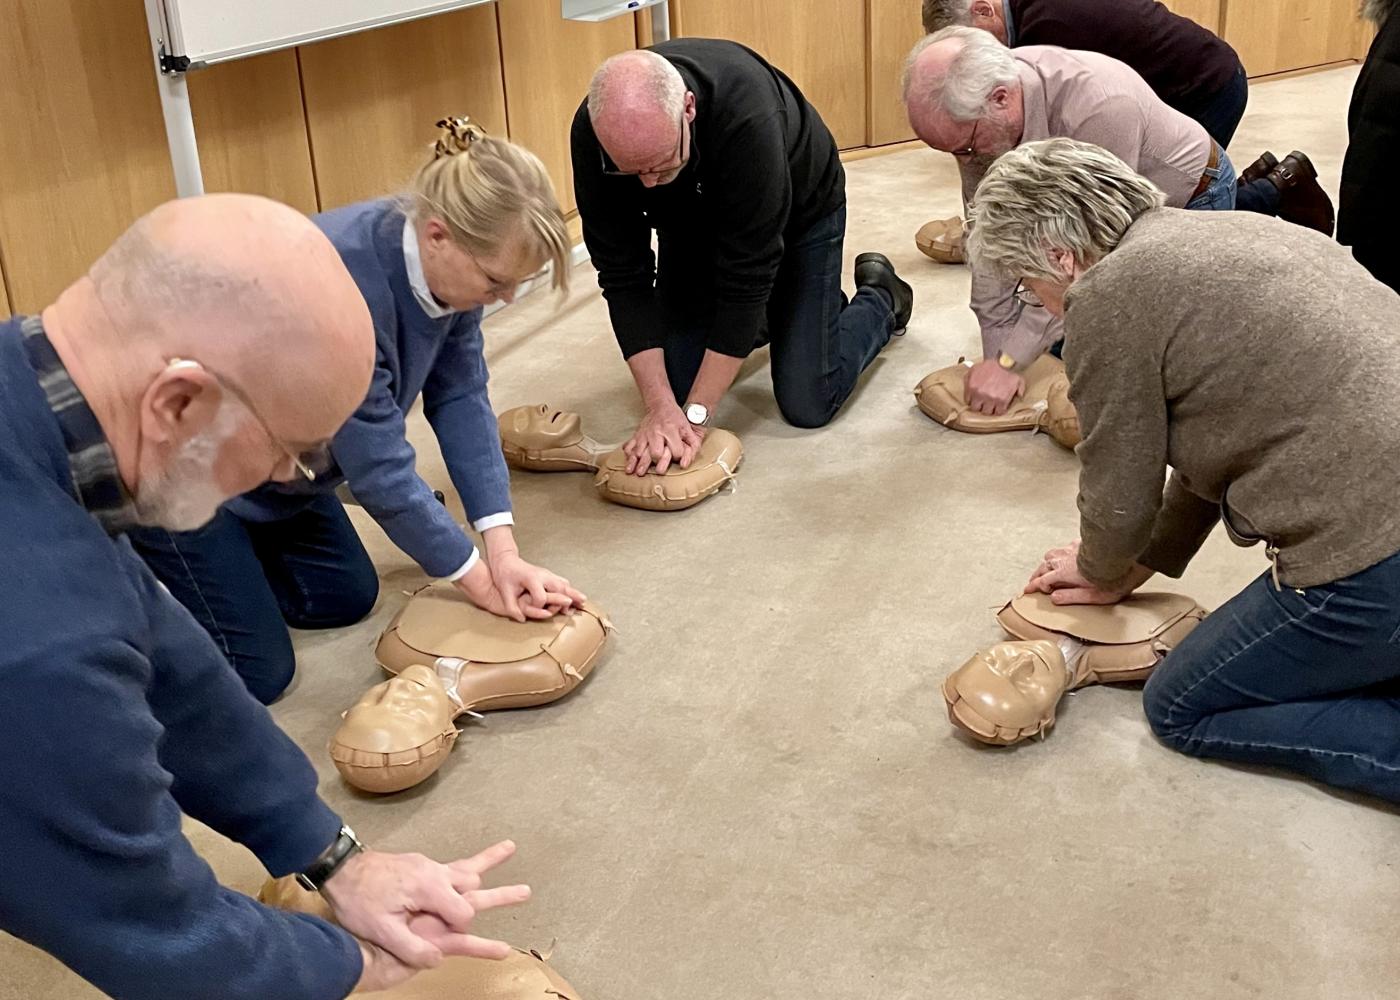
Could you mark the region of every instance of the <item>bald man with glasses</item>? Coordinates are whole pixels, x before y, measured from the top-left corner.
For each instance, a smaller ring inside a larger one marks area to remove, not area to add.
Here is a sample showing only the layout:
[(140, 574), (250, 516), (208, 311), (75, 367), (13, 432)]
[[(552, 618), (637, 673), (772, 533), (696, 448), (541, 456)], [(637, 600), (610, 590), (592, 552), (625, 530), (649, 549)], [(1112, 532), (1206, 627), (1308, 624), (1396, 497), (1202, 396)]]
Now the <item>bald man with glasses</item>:
[[(689, 464), (747, 355), (768, 343), (777, 406), (788, 423), (805, 428), (825, 427), (842, 408), (864, 370), (911, 317), (912, 291), (882, 254), (867, 252), (856, 257), (854, 298), (846, 299), (841, 286), (846, 211), (844, 176), (835, 141), (819, 115), (790, 79), (750, 49), (722, 39), (680, 39), (613, 57), (601, 67), (574, 119), (571, 138), (576, 194), (584, 232), (618, 341), (645, 405), (645, 416), (626, 446), (633, 474)], [(659, 254), (652, 254), (652, 232), (658, 235)]]

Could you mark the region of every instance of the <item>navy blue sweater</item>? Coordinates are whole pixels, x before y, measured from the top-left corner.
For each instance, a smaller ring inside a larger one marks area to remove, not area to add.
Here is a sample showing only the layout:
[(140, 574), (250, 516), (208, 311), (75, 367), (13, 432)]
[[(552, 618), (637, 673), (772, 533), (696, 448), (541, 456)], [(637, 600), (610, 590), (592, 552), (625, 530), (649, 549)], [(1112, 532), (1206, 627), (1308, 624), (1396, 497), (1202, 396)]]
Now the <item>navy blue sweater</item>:
[(316, 775), (306, 758), (255, 700), (201, 627), (163, 589), (125, 541), (111, 539), (77, 500), (65, 444), (12, 320), (0, 325), (0, 557), (10, 577), (0, 612), (0, 745), (10, 769), (0, 787), (0, 928), (53, 954), (79, 974), (118, 1000), (302, 1000), (338, 1000), (351, 992), (362, 970), (358, 948), (348, 934), (314, 918), (274, 911), (220, 885), (180, 831), (182, 811), (252, 850), (274, 876), (305, 868), (334, 839), (341, 820), (316, 796)]
[(228, 503), (231, 512), (251, 521), (278, 520), (297, 512), (316, 491), (330, 491), (344, 481), (393, 542), (432, 576), (445, 577), (462, 568), (474, 550), (473, 542), (415, 471), (415, 451), (406, 439), (405, 417), (420, 394), (454, 485), (471, 521), (510, 511), (509, 474), (502, 454), (497, 424), (487, 392), (488, 373), (484, 359), (480, 309), (432, 319), (416, 301), (403, 254), (404, 215), (390, 199), (358, 203), (314, 218), (335, 245), (369, 306), (376, 332), (377, 363), (367, 400), (334, 438), (332, 452), (339, 469), (313, 483), (303, 480), (266, 486)]

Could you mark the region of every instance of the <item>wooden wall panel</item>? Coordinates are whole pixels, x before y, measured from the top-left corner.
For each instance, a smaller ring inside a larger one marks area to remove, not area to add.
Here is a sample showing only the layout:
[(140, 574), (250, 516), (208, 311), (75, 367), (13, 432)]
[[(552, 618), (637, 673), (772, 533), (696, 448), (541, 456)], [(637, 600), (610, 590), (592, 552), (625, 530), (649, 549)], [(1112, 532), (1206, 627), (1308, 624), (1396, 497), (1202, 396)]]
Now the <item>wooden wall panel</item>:
[(219, 65), (190, 74), (188, 82), (206, 191), (238, 191), (265, 195), (310, 213), (318, 208), (295, 52), (289, 50)]
[(0, 159), (0, 239), (15, 311), (31, 312), (44, 306), (91, 263), (132, 220), (175, 194), (142, 2), (138, 0), (9, 0), (0, 27), (0, 121), (4, 121), (4, 144)]
[(869, 111), (866, 141), (871, 147), (914, 139), (914, 131), (909, 125), (901, 94), (903, 67), (909, 52), (924, 34), (918, 5), (910, 0), (867, 0), (869, 29), (867, 43)]
[(302, 47), (299, 51), (312, 154), (323, 210), (401, 190), (427, 155), (437, 120), (449, 114), (470, 114), (495, 135), (505, 135), (507, 127), (495, 3)]
[[(752, 0), (672, 0), (672, 30), (677, 35), (729, 38), (753, 48), (793, 79), (822, 115), (842, 149), (865, 144), (867, 135), (866, 12), (864, 0), (803, 0), (799, 2), (756, 2)], [(918, 3), (908, 0), (909, 6), (917, 11)]]
[(1264, 75), (1361, 57), (1362, 28), (1355, 0), (1229, 0), (1226, 6), (1223, 36), (1238, 52), (1250, 76)]
[(1173, 12), (1188, 18), (1218, 34), (1221, 30), (1221, 18), (1222, 0), (1160, 0)]
[(638, 29), (634, 17), (623, 16), (596, 23), (566, 21), (561, 17), (559, 0), (512, 0), (500, 6), (500, 37), (511, 138), (536, 153), (547, 166), (566, 213), (575, 207), (569, 143), (571, 121), (597, 67), (611, 55), (636, 47)]

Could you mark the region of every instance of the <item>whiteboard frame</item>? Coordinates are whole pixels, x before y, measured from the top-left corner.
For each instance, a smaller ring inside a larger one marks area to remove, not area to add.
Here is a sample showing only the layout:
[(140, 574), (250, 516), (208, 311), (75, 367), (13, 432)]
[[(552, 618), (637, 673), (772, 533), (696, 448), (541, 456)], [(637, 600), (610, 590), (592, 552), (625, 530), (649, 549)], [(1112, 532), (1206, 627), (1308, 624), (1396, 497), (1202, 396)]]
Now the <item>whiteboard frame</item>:
[(178, 15), (178, 0), (160, 0), (161, 20), (168, 58), (182, 62), (184, 69), (196, 69), (319, 41), (332, 39), (379, 28), (423, 19), (496, 1), (492, 0), (440, 0), (428, 8), (410, 13), (370, 19), (342, 26), (333, 30), (309, 31), (293, 37), (201, 53), (191, 54), (187, 49)]

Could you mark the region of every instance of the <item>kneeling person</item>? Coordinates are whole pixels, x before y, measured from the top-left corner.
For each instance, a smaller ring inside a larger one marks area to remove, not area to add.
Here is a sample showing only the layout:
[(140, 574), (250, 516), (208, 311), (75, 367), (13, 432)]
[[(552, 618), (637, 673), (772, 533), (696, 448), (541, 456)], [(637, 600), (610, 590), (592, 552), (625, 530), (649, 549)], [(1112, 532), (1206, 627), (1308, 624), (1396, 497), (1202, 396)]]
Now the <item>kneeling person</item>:
[[(684, 38), (612, 58), (600, 68), (574, 120), (571, 140), (577, 200), (587, 242), (623, 353), (648, 411), (628, 448), (631, 473), (690, 463), (714, 411), (752, 350), (769, 341), (775, 396), (785, 420), (810, 429), (829, 424), (856, 386), (858, 377), (911, 315), (912, 291), (879, 253), (857, 257), (854, 299), (847, 301), (840, 287), (846, 216), (844, 174), (834, 140), (820, 116), (791, 81), (755, 53), (731, 41)], [(651, 230), (658, 232), (659, 262), (651, 247)]]
[[(512, 298), (518, 285), (551, 262), (557, 288), (566, 283), (570, 250), (562, 216), (547, 174), (538, 159), (521, 147), (490, 137), (467, 119), (444, 120), (432, 160), (420, 170), (406, 206), (395, 198), (367, 202), (325, 213), (314, 220), (337, 248), (371, 310), (377, 342), (377, 364), (367, 398), (331, 443), (331, 461), (320, 469), (299, 463), (300, 476), (244, 495), (227, 504), (205, 529), (184, 535), (148, 529), (132, 539), (153, 570), (217, 642), (257, 698), (270, 703), (290, 684), (295, 662), (287, 627), (318, 629), (348, 626), (370, 613), (378, 594), (378, 574), (333, 490), (348, 480), (356, 498), (394, 541), (431, 576), (450, 579), (477, 607), (514, 619), (546, 618), (584, 599), (565, 579), (521, 559), (513, 536), (509, 478), (488, 393), (481, 324), (483, 305)], [(406, 438), (406, 415), (420, 394), (454, 484), (485, 543), (485, 559), (415, 470), (415, 452)]]

